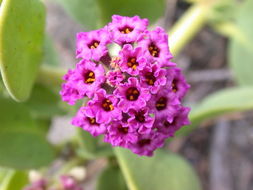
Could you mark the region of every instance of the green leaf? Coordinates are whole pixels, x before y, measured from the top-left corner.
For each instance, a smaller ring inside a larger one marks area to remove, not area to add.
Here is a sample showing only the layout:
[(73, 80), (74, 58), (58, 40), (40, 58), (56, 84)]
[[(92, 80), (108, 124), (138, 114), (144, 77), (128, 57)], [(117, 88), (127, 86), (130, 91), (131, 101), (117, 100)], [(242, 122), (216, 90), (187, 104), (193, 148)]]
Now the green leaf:
[(60, 96), (57, 94), (56, 94), (49, 89), (44, 86), (36, 84), (34, 88), (30, 98), (25, 104), (26, 105), (30, 108), (30, 110), (35, 117), (38, 118), (50, 118), (55, 115), (60, 115), (64, 113), (60, 107), (59, 106)]
[(251, 87), (235, 87), (233, 88), (225, 89), (210, 95), (210, 96), (206, 97), (200, 104), (193, 107), (191, 112), (190, 113), (190, 119), (192, 124), (190, 126), (186, 126), (182, 128), (178, 131), (178, 134), (186, 134), (193, 130), (193, 129), (197, 127), (197, 123), (198, 124), (202, 121), (213, 118), (220, 115), (233, 112), (245, 111), (253, 109), (253, 88)]
[(57, 2), (61, 4), (63, 7), (69, 14), (71, 16), (77, 21), (85, 27), (85, 28), (92, 29), (96, 28), (98, 23), (99, 18), (99, 14), (98, 7), (96, 0), (57, 0)]
[(103, 171), (99, 177), (98, 182), (97, 180), (97, 185), (96, 190), (127, 190), (126, 184), (125, 184), (123, 176), (119, 168), (114, 166), (109, 166)]
[(55, 153), (53, 147), (46, 141), (45, 132), (38, 127), (37, 123), (33, 120), (27, 107), (22, 104), (19, 104), (9, 100), (0, 98), (0, 119), (1, 123), (0, 130), (0, 165), (13, 168), (20, 169), (27, 169), (36, 168), (47, 165), (54, 159)]
[(165, 5), (165, 0), (137, 0), (139, 1), (133, 0), (113, 0), (108, 3), (108, 0), (97, 0), (100, 6), (102, 17), (103, 24), (104, 24), (110, 21), (112, 15), (117, 14), (127, 16), (131, 16), (138, 15), (143, 18), (147, 18), (149, 19), (151, 23), (158, 20), (158, 18), (164, 15)]
[(1, 5), (0, 18), (0, 67), (2, 76), (6, 87), (11, 96), (17, 101), (25, 101), (29, 96), (35, 80), (36, 78), (38, 67), (42, 59), (42, 53), (45, 19), (45, 10), (43, 4), (38, 0), (4, 0)]
[(28, 176), (26, 172), (10, 170), (9, 169), (5, 176), (0, 186), (0, 190), (20, 190), (24, 188), (29, 182), (28, 180)]
[(198, 178), (195, 173), (191, 166), (183, 159), (179, 156), (172, 153), (167, 153), (161, 150), (156, 151), (153, 157), (141, 157), (132, 153), (128, 150), (120, 148), (114, 148), (119, 164), (124, 176), (129, 189), (130, 190), (193, 190), (200, 190), (200, 184)]
[(233, 70), (235, 77), (237, 81), (240, 85), (253, 85), (253, 77), (252, 73), (253, 67), (253, 61), (252, 63), (253, 57), (253, 26), (253, 18), (252, 20), (253, 14), (252, 10), (253, 8), (253, 1), (251, 0), (246, 0), (238, 11), (238, 15), (236, 16), (236, 20), (237, 26), (243, 33), (246, 39), (248, 39), (248, 43), (252, 45), (248, 46), (247, 46), (232, 38), (230, 41), (228, 55), (229, 53), (229, 60), (230, 66)]

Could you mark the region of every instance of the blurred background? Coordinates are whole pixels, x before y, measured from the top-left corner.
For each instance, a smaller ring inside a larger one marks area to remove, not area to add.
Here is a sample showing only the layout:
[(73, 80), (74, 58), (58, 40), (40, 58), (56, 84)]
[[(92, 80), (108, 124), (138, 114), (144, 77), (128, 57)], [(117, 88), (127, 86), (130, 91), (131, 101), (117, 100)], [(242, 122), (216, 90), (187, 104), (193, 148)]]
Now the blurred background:
[[(193, 132), (189, 136), (177, 138), (169, 144), (167, 148), (182, 155), (189, 160), (197, 171), (205, 190), (253, 190), (253, 153), (252, 149), (253, 141), (253, 112), (250, 111), (245, 113), (238, 113), (218, 118), (218, 119), (203, 123)], [(175, 58), (175, 62), (184, 70), (187, 80), (191, 85), (190, 91), (185, 99), (186, 104), (192, 104), (200, 102), (206, 96), (214, 92), (228, 87), (235, 86), (235, 82), (233, 74), (229, 66), (227, 54), (228, 52), (228, 39), (214, 31), (210, 26), (205, 26), (194, 38), (191, 42), (184, 47), (182, 52)], [(75, 22), (72, 17), (67, 14), (65, 9), (56, 2), (47, 0), (46, 3), (48, 13), (47, 22), (47, 30), (51, 39), (55, 42), (55, 47), (60, 54), (59, 58), (62, 65), (67, 68), (72, 67), (75, 63), (74, 54), (76, 33), (85, 30), (79, 23)], [(171, 27), (176, 20), (189, 8), (191, 4), (187, 2), (179, 0), (167, 0), (167, 5), (163, 17), (156, 21), (156, 25), (164, 27)], [(70, 118), (56, 118), (54, 124), (53, 132), (50, 137), (52, 141), (58, 142), (69, 135), (69, 131), (74, 129), (67, 124)], [(97, 165), (93, 169), (99, 172), (104, 165), (101, 161), (101, 166)], [(89, 179), (90, 188), (92, 190), (92, 183)]]
[[(245, 1), (219, 0), (220, 4), (212, 10), (207, 23), (202, 26), (174, 59), (178, 66), (182, 69), (191, 88), (184, 101), (189, 106), (198, 104), (209, 95), (226, 88), (238, 86), (249, 86), (253, 84), (253, 53), (244, 53), (237, 41), (245, 42), (245, 32), (252, 40), (253, 32), (253, 11), (253, 7), (244, 6), (241, 11), (236, 7)], [(209, 119), (196, 126), (196, 128), (187, 135), (178, 135), (166, 145), (165, 149), (180, 154), (189, 161), (196, 171), (204, 190), (253, 190), (253, 111), (248, 110), (243, 112), (235, 112), (217, 117), (211, 120)], [(54, 51), (53, 55), (49, 54), (45, 61), (50, 60), (50, 62), (58, 64), (65, 69), (73, 68), (76, 63), (75, 54), (75, 39), (76, 33), (97, 28), (110, 20), (111, 13), (120, 13), (127, 16), (138, 14), (142, 17), (148, 17), (152, 21), (151, 25), (165, 27), (169, 32), (172, 27), (192, 5), (192, 3), (198, 3), (202, 0), (157, 0), (157, 2), (149, 0), (145, 1), (123, 1), (127, 4), (137, 4), (133, 10), (128, 6), (124, 9), (125, 4), (121, 1), (112, 4), (108, 1), (99, 0), (100, 5), (107, 7), (108, 12), (97, 10), (94, 1), (87, 1), (85, 15), (82, 14), (82, 9), (77, 7), (82, 0), (76, 0), (72, 3), (67, 0), (44, 0), (47, 12), (46, 23), (47, 43), (45, 51)], [(73, 149), (72, 144), (67, 143), (76, 133), (75, 127), (70, 125), (71, 118), (74, 113), (72, 109), (72, 115), (54, 116), (51, 122), (48, 138), (51, 143), (62, 148), (59, 159), (52, 164), (50, 170), (57, 168), (62, 165), (62, 159), (71, 157)], [(83, 176), (83, 186), (85, 190), (95, 190), (97, 178), (108, 164), (108, 158), (99, 158), (94, 160), (90, 160), (85, 163), (85, 170), (81, 171)], [(103, 18), (98, 22), (94, 22), (98, 17)], [(248, 0), (248, 4), (253, 5), (252, 0)], [(223, 23), (233, 23), (232, 27)], [(206, 0), (207, 4), (212, 1)], [(220, 112), (227, 112), (221, 109)], [(252, 44), (253, 40), (248, 43)]]

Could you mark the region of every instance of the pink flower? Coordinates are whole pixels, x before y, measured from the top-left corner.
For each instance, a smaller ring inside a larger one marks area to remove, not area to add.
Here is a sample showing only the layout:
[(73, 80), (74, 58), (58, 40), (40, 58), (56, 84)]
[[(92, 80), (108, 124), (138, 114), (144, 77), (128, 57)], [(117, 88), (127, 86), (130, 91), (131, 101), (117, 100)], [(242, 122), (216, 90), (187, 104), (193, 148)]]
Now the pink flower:
[(118, 146), (127, 147), (127, 146), (130, 142), (133, 143), (137, 141), (137, 136), (136, 127), (129, 125), (125, 123), (116, 121), (117, 122), (114, 122), (110, 125), (108, 127), (108, 131), (106, 135), (105, 136), (104, 141), (110, 143), (114, 146)]
[(136, 78), (132, 77), (130, 77), (127, 83), (121, 84), (119, 86), (114, 92), (115, 95), (120, 98), (118, 105), (119, 108), (124, 112), (128, 112), (128, 110), (133, 109), (137, 109), (145, 107), (147, 102), (150, 98), (150, 94), (146, 88), (142, 88), (139, 84), (138, 80)]
[(111, 84), (113, 86), (119, 85), (124, 79), (124, 77), (123, 73), (119, 70), (115, 71), (109, 71), (107, 77), (107, 79), (110, 85)]
[(140, 81), (141, 86), (142, 86), (149, 89), (152, 94), (156, 94), (160, 88), (166, 84), (166, 70), (159, 67), (158, 65), (154, 64), (149, 64), (141, 71), (140, 78), (141, 83)]
[(190, 108), (186, 107), (179, 106), (177, 113), (174, 117), (172, 121), (170, 122), (167, 121), (166, 118), (156, 121), (157, 125), (156, 125), (159, 132), (163, 133), (165, 135), (171, 137), (175, 135), (173, 134), (183, 126), (191, 124), (188, 118), (188, 113), (189, 115)]
[(135, 42), (143, 31), (146, 30), (146, 29), (148, 25), (148, 20), (146, 19), (140, 19), (140, 17), (138, 16), (130, 17), (126, 17), (117, 15), (113, 15), (112, 18), (112, 22), (108, 24), (109, 29), (112, 33), (112, 37), (113, 41), (121, 45), (125, 44), (126, 43), (131, 43)]
[(175, 93), (180, 100), (184, 97), (190, 87), (190, 85), (186, 82), (185, 78), (182, 74), (181, 69), (177, 68), (169, 68), (171, 69), (167, 69), (167, 85), (170, 86), (171, 86), (171, 90)]
[(165, 138), (165, 136), (160, 133), (152, 131), (150, 132), (152, 133), (141, 135), (140, 135), (136, 143), (130, 143), (129, 145), (129, 149), (130, 149), (135, 153), (142, 156), (143, 155), (148, 156), (152, 156), (154, 150), (163, 146)]
[(119, 51), (120, 59), (119, 63), (120, 69), (124, 72), (126, 72), (131, 75), (138, 75), (140, 70), (142, 70), (145, 66), (147, 62), (147, 61), (143, 55), (141, 47), (136, 48), (134, 49), (131, 44), (126, 44), (126, 46), (125, 44), (120, 52)]
[(91, 135), (96, 136), (103, 134), (106, 132), (106, 124), (102, 123), (100, 125), (97, 121), (96, 113), (93, 112), (90, 108), (90, 107), (85, 106), (87, 107), (81, 107), (77, 113), (77, 114), (72, 120), (72, 124), (76, 126), (78, 126), (89, 132), (90, 132)]
[(73, 105), (75, 104), (77, 100), (81, 99), (85, 96), (83, 95), (81, 95), (78, 91), (72, 84), (67, 82), (67, 83), (62, 84), (62, 91), (61, 89), (60, 94), (61, 96), (63, 101), (68, 102), (68, 104)]
[(75, 104), (77, 100), (81, 99), (85, 96), (83, 94), (82, 96), (73, 84), (73, 79), (75, 76), (74, 70), (68, 70), (68, 72), (67, 74), (63, 76), (63, 80), (64, 80), (67, 82), (62, 84), (62, 88), (60, 92), (60, 94), (62, 98), (63, 101), (68, 102), (68, 104), (73, 105)]
[(122, 117), (121, 111), (119, 109), (117, 105), (118, 101), (118, 100), (115, 96), (111, 95), (107, 95), (105, 90), (103, 89), (99, 89), (94, 96), (94, 98), (87, 103), (87, 104), (93, 112), (94, 113), (96, 114), (97, 122), (102, 124), (106, 124), (110, 122), (115, 119), (119, 121)]
[(151, 113), (150, 113), (148, 108), (146, 107), (143, 108), (139, 110), (130, 109), (129, 114), (131, 116), (128, 120), (129, 126), (132, 126), (138, 129), (138, 132), (141, 134), (146, 134), (151, 132), (155, 118), (151, 116)]
[[(78, 100), (86, 98), (85, 102), (72, 120), (72, 124), (80, 127), (87, 131), (93, 136), (104, 135), (104, 141), (114, 146), (124, 147), (141, 156), (152, 156), (154, 151), (162, 146), (165, 140), (173, 136), (175, 132), (185, 125), (189, 125), (188, 115), (190, 109), (182, 106), (182, 99), (185, 95), (189, 87), (179, 68), (175, 64), (171, 62), (172, 56), (169, 50), (168, 41), (168, 36), (162, 28), (158, 27), (152, 31), (147, 30), (148, 19), (141, 19), (137, 16), (129, 17), (114, 15), (111, 23), (99, 30), (88, 32), (79, 33), (77, 36), (77, 58), (83, 59), (77, 64), (75, 69), (69, 71), (63, 78), (65, 81), (60, 92), (62, 99), (72, 105)], [(107, 51), (111, 47), (119, 47), (118, 51)]]
[(167, 121), (170, 122), (172, 121), (174, 117), (177, 112), (177, 106), (180, 105), (180, 101), (179, 101), (174, 93), (169, 91), (170, 90), (166, 88), (162, 88), (156, 95), (152, 96), (151, 100), (149, 102), (149, 106), (150, 110), (154, 113), (157, 120), (161, 119), (162, 118), (166, 118)]
[(101, 57), (105, 56), (108, 52), (108, 49), (106, 45), (110, 43), (111, 41), (110, 33), (108, 32), (107, 27), (101, 29), (88, 32), (81, 32), (77, 34), (77, 42), (76, 46), (77, 48), (76, 53), (76, 57), (90, 60), (99, 61)]
[(80, 94), (84, 96), (87, 95), (88, 97), (92, 97), (96, 91), (100, 88), (101, 84), (105, 81), (105, 72), (103, 67), (100, 63), (97, 67), (95, 63), (87, 60), (81, 60), (77, 65), (75, 70), (74, 71), (74, 77), (68, 80), (72, 85), (78, 92)]
[(152, 63), (156, 63), (160, 66), (165, 67), (175, 66), (176, 65), (169, 60), (173, 58), (173, 57), (169, 50), (168, 43), (168, 36), (162, 28), (158, 27), (155, 30), (151, 31), (145, 31), (144, 36), (142, 39), (141, 37), (138, 43), (138, 47), (142, 47), (145, 51), (146, 52), (146, 56)]

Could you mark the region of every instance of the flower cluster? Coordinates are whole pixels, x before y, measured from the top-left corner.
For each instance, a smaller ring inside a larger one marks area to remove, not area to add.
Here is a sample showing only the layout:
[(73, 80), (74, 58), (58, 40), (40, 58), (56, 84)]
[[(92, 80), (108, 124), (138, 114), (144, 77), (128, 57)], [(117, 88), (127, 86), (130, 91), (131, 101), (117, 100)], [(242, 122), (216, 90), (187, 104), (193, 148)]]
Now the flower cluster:
[[(81, 60), (74, 69), (69, 71), (64, 77), (65, 82), (62, 86), (61, 95), (63, 100), (72, 105), (78, 100), (85, 97), (89, 99), (79, 110), (77, 114), (72, 120), (72, 124), (78, 126), (91, 133), (93, 136), (104, 135), (104, 141), (116, 146), (127, 148), (140, 155), (152, 156), (155, 149), (162, 147), (166, 139), (173, 136), (176, 131), (181, 127), (189, 124), (188, 115), (190, 109), (181, 105), (181, 101), (186, 93), (189, 86), (186, 82), (180, 70), (171, 60), (173, 57), (169, 50), (168, 43), (168, 37), (166, 33), (162, 28), (158, 27), (151, 31), (147, 30), (148, 20), (137, 16), (131, 17), (126, 17), (114, 15), (111, 22), (103, 28), (98, 30), (87, 32), (82, 32), (77, 34), (77, 44), (76, 57)], [(120, 49), (117, 53), (114, 48), (110, 51), (109, 47), (119, 47)]]

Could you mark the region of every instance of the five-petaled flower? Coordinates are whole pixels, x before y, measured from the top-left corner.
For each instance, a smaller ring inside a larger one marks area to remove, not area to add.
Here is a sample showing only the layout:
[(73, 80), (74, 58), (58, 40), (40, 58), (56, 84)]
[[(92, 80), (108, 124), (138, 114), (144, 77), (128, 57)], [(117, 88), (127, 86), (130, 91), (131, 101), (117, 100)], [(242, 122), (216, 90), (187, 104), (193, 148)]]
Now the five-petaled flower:
[[(63, 100), (72, 105), (77, 101), (86, 97), (86, 100), (73, 119), (72, 124), (78, 126), (91, 133), (93, 136), (104, 135), (104, 141), (114, 146), (120, 146), (131, 150), (138, 155), (152, 156), (154, 151), (158, 148), (162, 147), (166, 139), (173, 136), (175, 132), (185, 125), (189, 125), (188, 114), (190, 109), (182, 105), (182, 99), (185, 95), (189, 87), (181, 71), (171, 60), (173, 57), (169, 50), (168, 41), (168, 36), (162, 28), (158, 27), (151, 31), (147, 30), (148, 20), (137, 16), (129, 17), (114, 15), (111, 23), (101, 29), (89, 32), (82, 32), (77, 34), (77, 48), (76, 53), (77, 58), (81, 60), (74, 69), (69, 71), (63, 78), (66, 82), (62, 86), (61, 95)], [(115, 47), (116, 45), (121, 49), (117, 52), (110, 52), (109, 47)]]

